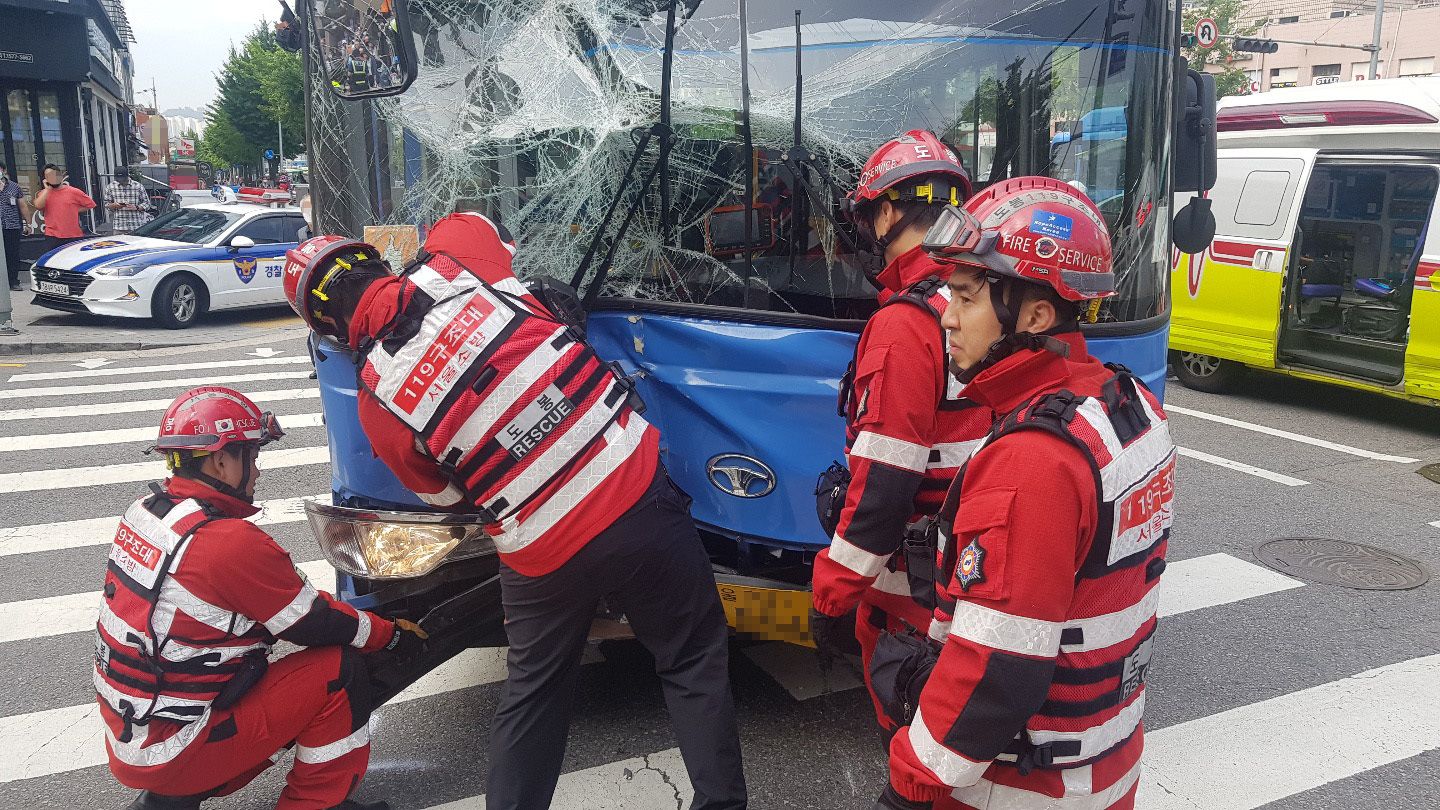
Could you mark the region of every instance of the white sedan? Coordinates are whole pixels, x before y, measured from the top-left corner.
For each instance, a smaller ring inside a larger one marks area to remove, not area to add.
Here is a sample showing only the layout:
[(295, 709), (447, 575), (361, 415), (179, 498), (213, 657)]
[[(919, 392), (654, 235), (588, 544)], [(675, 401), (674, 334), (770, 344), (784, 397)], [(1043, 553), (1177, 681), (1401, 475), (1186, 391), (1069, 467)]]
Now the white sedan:
[(285, 251), (296, 245), (305, 223), (299, 209), (240, 203), (209, 203), (172, 210), (128, 234), (77, 240), (41, 256), (32, 269), (32, 287), (37, 305), (64, 311), (133, 318), (153, 318), (169, 328), (188, 328), (206, 311), (284, 304), (282, 280)]

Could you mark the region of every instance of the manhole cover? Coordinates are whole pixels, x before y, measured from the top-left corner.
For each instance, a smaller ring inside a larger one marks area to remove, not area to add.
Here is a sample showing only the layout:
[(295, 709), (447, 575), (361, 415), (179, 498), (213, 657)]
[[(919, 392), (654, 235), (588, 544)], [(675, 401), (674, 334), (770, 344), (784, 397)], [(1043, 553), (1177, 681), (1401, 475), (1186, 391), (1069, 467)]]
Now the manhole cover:
[(1259, 560), (1282, 573), (1313, 582), (1339, 585), (1350, 588), (1372, 590), (1403, 590), (1416, 588), (1428, 580), (1429, 574), (1417, 563), (1383, 549), (1347, 541), (1319, 538), (1286, 538), (1266, 542), (1256, 548), (1255, 553)]
[(1434, 463), (1425, 466), (1417, 470), (1420, 475), (1435, 483), (1440, 483), (1440, 463)]

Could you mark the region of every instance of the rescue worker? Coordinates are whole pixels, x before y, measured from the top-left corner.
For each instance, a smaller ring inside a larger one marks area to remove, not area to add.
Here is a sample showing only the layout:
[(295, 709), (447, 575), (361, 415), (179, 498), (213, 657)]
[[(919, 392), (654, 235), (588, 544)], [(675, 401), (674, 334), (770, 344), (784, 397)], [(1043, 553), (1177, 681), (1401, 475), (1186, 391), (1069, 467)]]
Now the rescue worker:
[(1160, 403), (1133, 375), (1090, 357), (1077, 325), (1115, 292), (1110, 239), (1097, 207), (1067, 184), (1050, 178), (1022, 177), (997, 182), (959, 208), (949, 208), (925, 239), (932, 256), (955, 265), (945, 317), (952, 366), (969, 397), (1002, 416), (951, 486), (939, 518), (940, 597), (931, 636), (941, 647), (909, 725), (893, 736), (889, 782), (877, 808), (961, 808), (1133, 808), (1143, 745), (1144, 688), (1172, 514), (1175, 450)]
[[(423, 630), (404, 620), (394, 622), (354, 608), (309, 585), (277, 542), (252, 523), (259, 447), (284, 435), (275, 419), (237, 391), (208, 385), (180, 395), (165, 411), (154, 450), (164, 453), (172, 476), (126, 509), (111, 547), (97, 630), (94, 678), (111, 771), (122, 784), (143, 791), (129, 810), (185, 810), (242, 788), (294, 745), (296, 758), (276, 807), (282, 810), (333, 808), (385, 810), (387, 803), (362, 804), (348, 798), (366, 772), (369, 753), (368, 721), (371, 711), (366, 653), (388, 650), (388, 656), (410, 657), (423, 650)], [(277, 638), (306, 648), (270, 663), (268, 655)]]
[(907, 565), (902, 549), (909, 525), (936, 512), (961, 462), (990, 428), (990, 412), (959, 396), (960, 385), (947, 374), (945, 340), (939, 318), (946, 305), (948, 267), (932, 260), (922, 247), (923, 236), (947, 205), (963, 202), (971, 194), (970, 178), (954, 152), (931, 132), (915, 130), (886, 142), (869, 158), (845, 207), (861, 233), (883, 257), (886, 265), (876, 278), (881, 306), (865, 326), (842, 395), (841, 411), (846, 420), (847, 464), (851, 477), (829, 548), (819, 554), (814, 563), (812, 635), (826, 658), (858, 642), (865, 677), (886, 742), (904, 718), (890, 717), (872, 682), (872, 658), (878, 638), (886, 632), (926, 635), (934, 604), (931, 577), (909, 578), (907, 567), (931, 565), (928, 551)]
[(404, 484), (433, 507), (482, 515), (499, 551), (509, 672), (492, 726), (487, 807), (497, 810), (547, 808), (559, 778), (583, 649), (600, 600), (625, 613), (635, 634), (654, 656), (672, 725), (695, 791), (694, 808), (743, 808), (747, 800), (728, 674), (727, 627), (707, 555), (688, 513), (689, 498), (671, 482), (658, 457), (659, 433), (642, 418), (628, 378), (597, 358), (576, 325), (564, 322), (527, 290), (510, 269), (515, 246), (506, 232), (479, 213), (446, 216), (431, 228), (421, 256), (398, 278), (369, 245), (335, 236), (317, 236), (288, 253), (284, 280), (287, 298), (313, 330), (353, 347), (359, 355), (359, 419), (377, 454)]

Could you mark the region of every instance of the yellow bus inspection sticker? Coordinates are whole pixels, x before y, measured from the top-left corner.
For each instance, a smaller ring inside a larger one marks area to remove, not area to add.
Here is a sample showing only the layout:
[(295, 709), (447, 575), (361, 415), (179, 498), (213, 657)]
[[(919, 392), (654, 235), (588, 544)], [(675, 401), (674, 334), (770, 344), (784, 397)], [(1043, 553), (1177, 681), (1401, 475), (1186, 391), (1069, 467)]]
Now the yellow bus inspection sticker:
[(809, 610), (812, 599), (810, 589), (776, 581), (723, 574), (716, 574), (717, 585), (728, 623), (739, 634), (752, 639), (782, 641), (813, 648), (809, 627)]

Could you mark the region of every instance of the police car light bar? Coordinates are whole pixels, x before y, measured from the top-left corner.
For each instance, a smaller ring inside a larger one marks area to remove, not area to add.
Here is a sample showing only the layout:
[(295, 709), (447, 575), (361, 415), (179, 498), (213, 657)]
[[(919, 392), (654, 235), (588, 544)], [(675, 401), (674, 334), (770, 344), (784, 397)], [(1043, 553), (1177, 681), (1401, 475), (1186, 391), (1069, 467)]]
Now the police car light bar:
[(1349, 101), (1345, 102), (1299, 102), (1235, 107), (1221, 110), (1217, 116), (1217, 131), (1224, 132), (1328, 126), (1425, 125), (1439, 122), (1433, 115), (1411, 106), (1388, 101)]
[(290, 192), (286, 190), (254, 187), (242, 187), (238, 193), (238, 199), (243, 202), (257, 203), (271, 205), (287, 205), (290, 201)]

